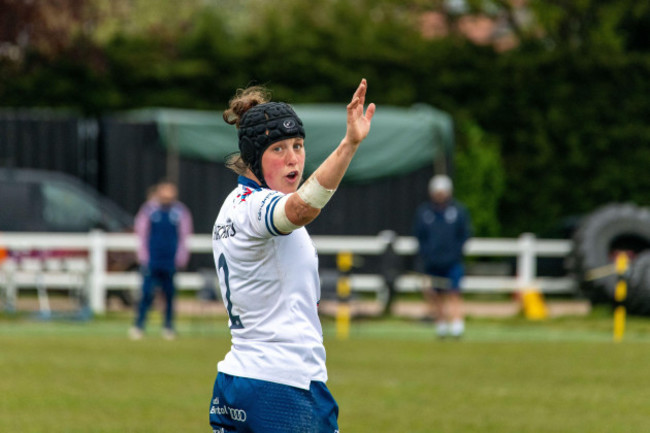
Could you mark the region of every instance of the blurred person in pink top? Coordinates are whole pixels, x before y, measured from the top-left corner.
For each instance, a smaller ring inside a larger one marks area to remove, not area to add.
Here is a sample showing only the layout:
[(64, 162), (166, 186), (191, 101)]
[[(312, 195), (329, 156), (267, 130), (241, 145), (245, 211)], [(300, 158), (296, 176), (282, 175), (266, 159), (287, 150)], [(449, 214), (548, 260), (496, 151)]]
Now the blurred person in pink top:
[(187, 207), (177, 199), (178, 193), (176, 185), (172, 182), (165, 180), (156, 185), (151, 196), (141, 207), (135, 218), (135, 232), (138, 238), (138, 250), (137, 254), (143, 277), (142, 292), (137, 308), (135, 322), (129, 333), (132, 339), (139, 339), (143, 337), (148, 312), (153, 302), (157, 285), (161, 288), (165, 296), (165, 310), (163, 336), (167, 339), (172, 339), (176, 336), (173, 324), (175, 290), (174, 277), (176, 270), (186, 266), (189, 260), (188, 238), (193, 232), (192, 216)]

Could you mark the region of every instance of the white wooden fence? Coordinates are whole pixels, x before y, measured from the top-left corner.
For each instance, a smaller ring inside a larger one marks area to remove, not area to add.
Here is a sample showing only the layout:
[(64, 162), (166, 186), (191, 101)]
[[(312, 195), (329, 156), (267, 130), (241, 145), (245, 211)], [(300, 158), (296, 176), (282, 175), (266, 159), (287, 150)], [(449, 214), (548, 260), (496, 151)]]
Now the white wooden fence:
[[(106, 265), (108, 251), (136, 251), (136, 237), (132, 234), (119, 234), (96, 231), (87, 234), (65, 233), (0, 233), (0, 247), (12, 251), (83, 250), (88, 252), (87, 259), (47, 257), (26, 257), (15, 259), (13, 253), (0, 264), (0, 294), (4, 294), (5, 299), (15, 297), (21, 288), (34, 287), (44, 290), (78, 287), (86, 288), (93, 313), (100, 314), (106, 312), (106, 291), (118, 289), (136, 290), (142, 281), (139, 272), (107, 272)], [(571, 250), (571, 241), (537, 239), (531, 234), (523, 234), (517, 239), (471, 238), (466, 245), (465, 252), (467, 256), (485, 256), (516, 257), (516, 276), (467, 275), (463, 281), (463, 290), (467, 292), (511, 292), (533, 288), (545, 293), (567, 293), (575, 290), (575, 283), (571, 277), (545, 278), (537, 276), (536, 257), (565, 257)], [(367, 236), (312, 236), (319, 254), (332, 255), (344, 251), (359, 255), (381, 255), (391, 243), (395, 252), (400, 255), (414, 255), (417, 250), (417, 240), (411, 237), (392, 237), (380, 235), (375, 237)], [(351, 274), (352, 291), (381, 293), (387, 289), (383, 276), (377, 274)], [(200, 273), (179, 272), (176, 280), (179, 290), (198, 290), (205, 285), (204, 277)], [(395, 283), (397, 292), (419, 291), (422, 286), (422, 277), (413, 272), (400, 274)], [(192, 253), (212, 253), (211, 235), (193, 235), (190, 239), (190, 249)]]

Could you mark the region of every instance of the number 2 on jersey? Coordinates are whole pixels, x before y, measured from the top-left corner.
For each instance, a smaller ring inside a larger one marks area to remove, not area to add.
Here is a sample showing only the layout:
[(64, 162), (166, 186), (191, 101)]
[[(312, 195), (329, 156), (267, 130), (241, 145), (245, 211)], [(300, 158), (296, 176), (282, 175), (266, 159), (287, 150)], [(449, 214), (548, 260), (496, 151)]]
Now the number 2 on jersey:
[(218, 270), (223, 269), (224, 275), (224, 280), (226, 287), (226, 306), (228, 314), (231, 324), (229, 329), (243, 329), (244, 327), (239, 316), (232, 313), (232, 303), (230, 299), (229, 274), (228, 266), (225, 258), (224, 254), (220, 254), (218, 261)]

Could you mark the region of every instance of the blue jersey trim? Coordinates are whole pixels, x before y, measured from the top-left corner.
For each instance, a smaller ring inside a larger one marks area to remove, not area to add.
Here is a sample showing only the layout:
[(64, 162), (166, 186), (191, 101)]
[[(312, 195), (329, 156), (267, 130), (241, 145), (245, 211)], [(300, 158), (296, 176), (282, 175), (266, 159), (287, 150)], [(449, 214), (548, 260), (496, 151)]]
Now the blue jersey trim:
[[(272, 217), (275, 207), (281, 196), (277, 196), (270, 201), (267, 207), (265, 218), (265, 224), (267, 229), (272, 235), (277, 236), (283, 236), (288, 235), (280, 232), (274, 224)], [(244, 176), (240, 175), (238, 178), (238, 183), (246, 187), (252, 188), (257, 191), (262, 190), (262, 187), (253, 180)]]
[(272, 219), (273, 211), (281, 197), (277, 196), (272, 198), (267, 207), (265, 218), (265, 221), (267, 229), (272, 235), (277, 236), (281, 234), (277, 229), (273, 223)]
[(273, 201), (271, 210), (270, 211), (270, 221), (271, 225), (278, 235), (282, 235), (280, 236), (286, 235), (285, 233), (281, 233), (277, 227), (275, 225), (272, 217), (274, 213), (275, 208), (281, 197), (278, 197), (277, 199)]
[(256, 190), (260, 190), (263, 188), (253, 180), (244, 176), (240, 175), (238, 178), (238, 183)]

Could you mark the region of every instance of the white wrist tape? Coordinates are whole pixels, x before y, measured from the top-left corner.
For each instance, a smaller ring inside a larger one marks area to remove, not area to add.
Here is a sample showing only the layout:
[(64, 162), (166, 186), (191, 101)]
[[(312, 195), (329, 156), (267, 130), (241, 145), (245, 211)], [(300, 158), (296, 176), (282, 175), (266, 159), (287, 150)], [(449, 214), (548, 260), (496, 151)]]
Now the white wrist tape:
[(304, 202), (314, 208), (321, 209), (324, 207), (333, 195), (336, 190), (334, 189), (327, 189), (320, 185), (315, 176), (311, 176), (298, 190), (297, 193)]
[(288, 218), (286, 214), (285, 206), (291, 194), (283, 196), (276, 204), (272, 216), (274, 225), (277, 230), (284, 234), (289, 233), (301, 227), (292, 223)]

